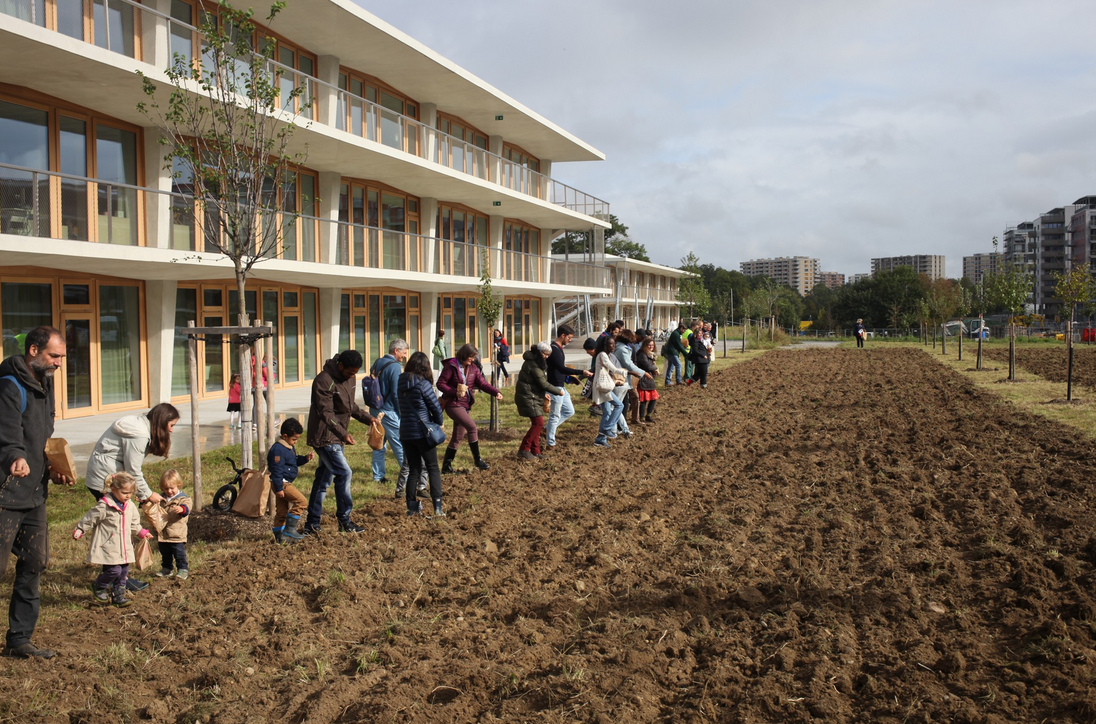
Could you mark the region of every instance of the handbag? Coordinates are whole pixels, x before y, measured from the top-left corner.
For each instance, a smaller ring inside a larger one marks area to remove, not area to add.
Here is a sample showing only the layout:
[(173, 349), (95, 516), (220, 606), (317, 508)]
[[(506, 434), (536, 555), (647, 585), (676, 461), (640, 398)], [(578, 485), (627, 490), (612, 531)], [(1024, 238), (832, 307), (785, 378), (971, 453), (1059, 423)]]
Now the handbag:
[(613, 376), (603, 366), (598, 370), (596, 387), (597, 391), (603, 393), (608, 393), (613, 391), (617, 385)]
[(550, 398), (546, 397), (543, 399), (542, 409), (545, 415), (550, 414), (551, 410), (551, 402)]
[[(427, 434), (425, 440), (429, 443), (430, 447), (437, 447), (446, 441), (447, 437), (443, 427), (435, 423), (428, 419), (429, 418), (421, 410), (419, 414), (420, 420), (424, 425)], [(408, 380), (408, 389), (410, 389), (410, 380)]]

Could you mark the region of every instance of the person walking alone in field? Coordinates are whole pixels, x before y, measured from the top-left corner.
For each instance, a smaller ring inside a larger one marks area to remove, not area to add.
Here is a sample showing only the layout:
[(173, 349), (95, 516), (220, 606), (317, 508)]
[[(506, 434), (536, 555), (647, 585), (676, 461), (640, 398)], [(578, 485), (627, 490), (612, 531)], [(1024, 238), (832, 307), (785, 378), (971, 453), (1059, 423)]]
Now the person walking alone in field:
[(5, 480), (0, 489), (0, 580), (4, 577), (11, 555), (17, 558), (9, 608), (9, 623), (3, 655), (16, 658), (52, 658), (56, 652), (35, 647), (31, 641), (39, 615), (40, 601), (39, 581), (48, 561), (48, 530), (46, 510), (48, 480), (70, 484), (75, 482), (50, 472), (44, 446), (54, 431), (54, 372), (60, 368), (67, 351), (64, 335), (54, 327), (40, 326), (25, 335), (24, 355), (7, 356), (0, 365), (0, 474)]
[(858, 348), (864, 348), (866, 334), (866, 330), (862, 319), (857, 319), (854, 330), (854, 334)]
[(566, 324), (561, 324), (556, 331), (556, 338), (551, 347), (551, 353), (547, 361), (547, 375), (549, 384), (562, 388), (563, 394), (552, 397), (546, 428), (546, 444), (549, 451), (556, 446), (556, 434), (559, 426), (573, 415), (575, 410), (569, 393), (565, 384), (584, 378), (591, 378), (593, 373), (588, 369), (583, 370), (567, 367), (564, 349), (573, 339), (576, 330)]
[(503, 387), (509, 380), (510, 375), (506, 368), (505, 364), (511, 360), (510, 348), (503, 334), (500, 330), (496, 329), (493, 332), (493, 338), (492, 342), (494, 353), (495, 361), (503, 378), (505, 382), (499, 382)]
[(672, 371), (674, 378), (674, 384), (680, 384), (682, 380), (682, 366), (681, 357), (687, 354), (687, 350), (682, 341), (682, 334), (685, 330), (684, 324), (679, 323), (671, 333), (663, 347), (662, 353), (666, 360), (666, 368), (664, 385), (669, 387)]
[(444, 364), (437, 381), (437, 388), (442, 393), (440, 401), (442, 409), (453, 421), (454, 425), (441, 468), (441, 474), (451, 474), (455, 472), (452, 465), (462, 440), (467, 434), (469, 448), (472, 452), (474, 464), (477, 469), (488, 470), (491, 466), (482, 459), (479, 447), (478, 428), (470, 413), (476, 390), (482, 390), (502, 401), (503, 395), (499, 390), (488, 382), (475, 362), (480, 352), (473, 344), (465, 344), (457, 351), (455, 356)]

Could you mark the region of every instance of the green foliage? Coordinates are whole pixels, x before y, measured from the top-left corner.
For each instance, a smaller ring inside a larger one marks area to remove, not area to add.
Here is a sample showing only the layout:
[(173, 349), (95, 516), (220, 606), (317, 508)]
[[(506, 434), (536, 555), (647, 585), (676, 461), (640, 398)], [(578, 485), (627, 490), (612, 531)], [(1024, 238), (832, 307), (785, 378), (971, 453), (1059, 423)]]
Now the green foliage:
[(696, 276), (685, 276), (680, 279), (678, 289), (677, 300), (688, 308), (684, 313), (693, 318), (707, 316), (710, 310), (712, 302), (710, 294), (704, 285), (703, 279), (699, 275), (699, 259), (693, 252), (689, 252), (686, 257), (681, 259), (681, 270), (690, 272)]
[(485, 321), (489, 328), (496, 326), (504, 303), (502, 297), (493, 293), (487, 250), (485, 247), (481, 252), (481, 269), (478, 306), (481, 319)]
[[(645, 246), (641, 243), (632, 240), (628, 235), (628, 227), (622, 224), (614, 214), (610, 214), (609, 221), (612, 227), (604, 232), (605, 252), (627, 258), (650, 262)], [(553, 240), (551, 246), (551, 254), (583, 254), (588, 252), (587, 246), (588, 238), (586, 232), (567, 232)]]
[(1070, 271), (1064, 274), (1055, 273), (1055, 295), (1068, 308), (1069, 314), (1065, 318), (1072, 320), (1076, 307), (1092, 300), (1096, 295), (1096, 282), (1088, 265), (1074, 266)]
[[(1034, 274), (1025, 264), (1012, 261), (1001, 263), (997, 271), (985, 275), (984, 282), (990, 303), (1000, 306), (1011, 315), (1018, 315), (1023, 312), (1031, 294), (1034, 284)], [(994, 236), (993, 243), (995, 253), (998, 246), (998, 240)]]
[(843, 286), (837, 290), (832, 305), (834, 322), (841, 327), (851, 327), (859, 317), (870, 327), (897, 327), (909, 325), (920, 316), (921, 303), (927, 297), (930, 285), (928, 279), (911, 268), (903, 266), (889, 271), (879, 273), (856, 283)]

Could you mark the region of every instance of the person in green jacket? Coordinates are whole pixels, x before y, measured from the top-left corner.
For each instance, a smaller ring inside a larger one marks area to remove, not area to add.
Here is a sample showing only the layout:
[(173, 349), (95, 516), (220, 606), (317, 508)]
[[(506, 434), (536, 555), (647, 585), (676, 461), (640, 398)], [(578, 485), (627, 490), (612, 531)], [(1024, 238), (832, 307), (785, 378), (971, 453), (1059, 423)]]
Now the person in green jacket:
[(674, 372), (675, 384), (681, 384), (682, 378), (682, 372), (681, 355), (687, 354), (687, 349), (682, 343), (682, 332), (686, 329), (684, 323), (679, 323), (677, 327), (670, 335), (662, 350), (662, 354), (667, 360), (664, 384), (670, 386), (671, 371)]
[(433, 364), (433, 368), (436, 372), (441, 369), (443, 360), (448, 358), (446, 347), (444, 330), (439, 328), (437, 334), (432, 350)]

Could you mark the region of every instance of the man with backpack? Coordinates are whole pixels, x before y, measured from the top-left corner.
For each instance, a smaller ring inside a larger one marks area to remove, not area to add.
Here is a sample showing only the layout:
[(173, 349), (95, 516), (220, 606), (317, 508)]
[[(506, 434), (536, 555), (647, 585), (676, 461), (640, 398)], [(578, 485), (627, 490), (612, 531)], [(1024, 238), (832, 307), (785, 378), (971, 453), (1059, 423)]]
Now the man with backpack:
[[(60, 330), (43, 325), (29, 332), (25, 339), (25, 356), (11, 355), (0, 363), (0, 515), (0, 578), (4, 577), (11, 554), (16, 557), (16, 565), (9, 614), (9, 623), (3, 655), (16, 658), (53, 658), (54, 651), (36, 648), (30, 641), (36, 626), (40, 604), (39, 580), (48, 560), (48, 532), (46, 508), (47, 488), (51, 475), (44, 447), (54, 431), (54, 394), (53, 377), (66, 355), (66, 341)], [(74, 483), (60, 476), (52, 476), (57, 482)]]
[(378, 358), (372, 365), (368, 376), (362, 379), (363, 399), (370, 409), (370, 414), (375, 417), (382, 413), (380, 420), (385, 432), (385, 446), (372, 452), (372, 472), (374, 482), (386, 483), (386, 448), (390, 445), (400, 467), (396, 485), (396, 498), (403, 498), (409, 470), (400, 439), (400, 418), (397, 391), (398, 379), (409, 353), (408, 343), (402, 339), (396, 339), (389, 343), (388, 353)]

